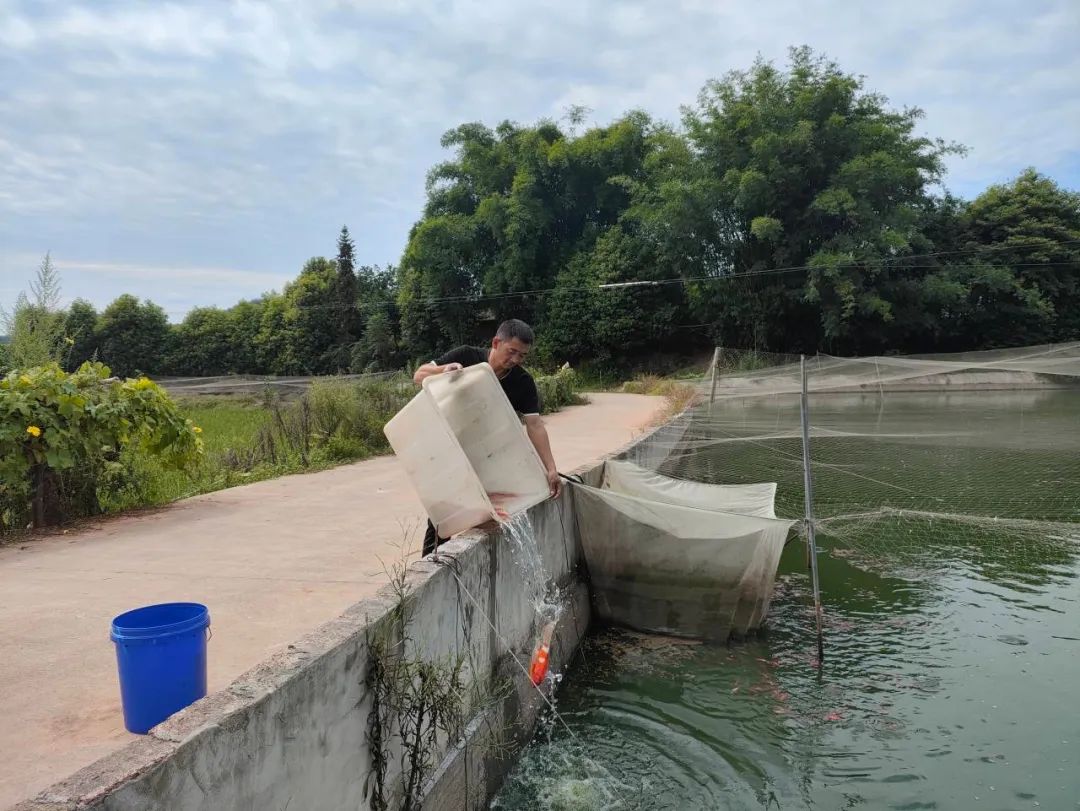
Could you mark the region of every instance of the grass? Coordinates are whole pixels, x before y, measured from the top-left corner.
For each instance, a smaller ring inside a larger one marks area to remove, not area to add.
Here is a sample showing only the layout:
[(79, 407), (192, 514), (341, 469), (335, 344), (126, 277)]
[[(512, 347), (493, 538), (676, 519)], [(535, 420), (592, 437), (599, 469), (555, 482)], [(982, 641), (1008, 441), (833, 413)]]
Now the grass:
[(150, 465), (145, 505), (157, 505), (200, 493), (208, 492), (237, 484), (260, 480), (293, 471), (291, 465), (279, 470), (276, 466), (265, 465), (243, 473), (230, 470), (222, 461), (230, 454), (253, 446), (260, 431), (269, 425), (272, 415), (270, 409), (251, 401), (229, 398), (216, 398), (208, 403), (198, 399), (184, 401), (180, 404), (186, 416), (203, 429), (204, 459), (199, 468), (189, 472), (174, 471)]
[(665, 423), (692, 406), (699, 395), (698, 389), (693, 385), (682, 380), (654, 375), (642, 375), (636, 379), (623, 384), (620, 390), (627, 393), (664, 397), (667, 401), (665, 407), (653, 420), (654, 425)]
[[(391, 452), (381, 428), (415, 393), (415, 386), (406, 375), (367, 382), (332, 380), (318, 381), (302, 398), (287, 402), (270, 398), (203, 396), (178, 400), (185, 415), (201, 428), (205, 455), (194, 469), (179, 471), (167, 469), (151, 458), (135, 452), (124, 452), (124, 473), (98, 487), (102, 509), (108, 513), (164, 504), (184, 498), (288, 474), (320, 470)], [(568, 370), (536, 378), (547, 413), (587, 401), (576, 392), (580, 388), (573, 372)]]
[(197, 466), (184, 472), (166, 468), (155, 460), (137, 452), (124, 451), (124, 474), (98, 487), (101, 506), (108, 513), (164, 504), (183, 498), (289, 474), (320, 470), (386, 453), (390, 449), (380, 429), (415, 394), (411, 380), (403, 377), (364, 383), (331, 380), (319, 382), (300, 399), (287, 402), (270, 398), (263, 401), (248, 397), (199, 397), (180, 400), (179, 404), (186, 417), (202, 429), (204, 456)]

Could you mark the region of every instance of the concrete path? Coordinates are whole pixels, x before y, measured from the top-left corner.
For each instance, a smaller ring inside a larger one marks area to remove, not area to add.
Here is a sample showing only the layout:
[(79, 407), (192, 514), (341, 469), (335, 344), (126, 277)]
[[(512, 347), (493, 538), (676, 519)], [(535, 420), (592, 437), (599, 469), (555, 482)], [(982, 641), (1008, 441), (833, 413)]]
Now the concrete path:
[[(410, 551), (418, 552), (423, 533), (422, 508), (395, 460), (389, 456), (306, 475), (296, 475), (191, 498), (156, 511), (104, 520), (91, 527), (0, 548), (0, 809), (28, 797), (121, 746), (133, 737), (123, 729), (113, 648), (108, 636), (111, 617), (125, 610), (152, 602), (199, 601), (210, 606), (214, 635), (210, 649), (209, 690), (218, 690), (277, 650), (387, 583), (380, 557), (389, 563), (401, 557), (403, 540)], [(570, 472), (630, 442), (664, 405), (660, 398), (598, 393), (589, 404), (546, 417), (559, 469)]]

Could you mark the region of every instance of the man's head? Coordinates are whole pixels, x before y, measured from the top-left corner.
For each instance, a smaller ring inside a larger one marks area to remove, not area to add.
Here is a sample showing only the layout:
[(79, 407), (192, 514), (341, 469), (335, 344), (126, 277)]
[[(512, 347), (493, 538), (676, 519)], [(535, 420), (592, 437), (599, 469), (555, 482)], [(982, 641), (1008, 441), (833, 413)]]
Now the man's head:
[(500, 325), (492, 342), (489, 361), (496, 374), (502, 375), (525, 361), (534, 341), (534, 334), (530, 326), (518, 319), (509, 319)]

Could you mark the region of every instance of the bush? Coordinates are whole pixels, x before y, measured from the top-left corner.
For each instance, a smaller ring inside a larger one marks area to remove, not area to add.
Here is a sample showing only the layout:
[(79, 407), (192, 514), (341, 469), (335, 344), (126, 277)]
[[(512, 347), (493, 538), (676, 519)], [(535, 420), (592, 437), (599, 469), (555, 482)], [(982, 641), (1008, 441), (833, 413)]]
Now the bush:
[(663, 422), (676, 416), (691, 406), (698, 397), (698, 391), (695, 386), (676, 379), (665, 378), (654, 375), (643, 375), (634, 380), (624, 383), (620, 390), (626, 393), (665, 397), (667, 401), (666, 408), (659, 414), (657, 421)]
[(388, 451), (389, 446), (383, 433), (383, 427), (417, 392), (410, 378), (400, 374), (358, 380), (327, 380), (314, 383), (308, 395), (313, 423), (316, 430), (316, 445), (324, 449), (336, 439), (335, 459), (341, 460), (344, 447), (357, 448), (355, 456)]
[(179, 469), (192, 465), (201, 455), (200, 429), (184, 417), (165, 392), (147, 378), (120, 380), (112, 377), (109, 368), (100, 363), (84, 363), (75, 373), (67, 373), (54, 363), (22, 371), (11, 371), (0, 383), (0, 513), (5, 528), (25, 525), (28, 520), (36, 527), (57, 524), (76, 517), (101, 513), (110, 488), (120, 490), (138, 488), (131, 466), (122, 461), (122, 454), (151, 458), (164, 467)]
[(229, 448), (214, 461), (227, 473), (252, 474), (271, 468), (279, 472), (323, 466), (387, 452), (389, 447), (382, 430), (385, 424), (415, 393), (415, 388), (408, 376), (397, 374), (358, 380), (332, 378), (316, 381), (308, 392), (287, 404), (271, 398), (264, 403), (268, 416), (266, 423), (245, 445)]
[(576, 373), (569, 366), (565, 366), (554, 374), (536, 376), (535, 380), (541, 401), (542, 413), (546, 414), (558, 411), (567, 406), (586, 404), (588, 400), (577, 392), (579, 382)]

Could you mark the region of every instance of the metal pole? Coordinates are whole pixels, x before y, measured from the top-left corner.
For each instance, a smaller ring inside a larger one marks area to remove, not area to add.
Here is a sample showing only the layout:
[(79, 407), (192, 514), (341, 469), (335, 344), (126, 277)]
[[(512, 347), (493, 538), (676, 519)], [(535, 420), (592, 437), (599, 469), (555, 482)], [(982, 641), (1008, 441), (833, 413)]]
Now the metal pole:
[(812, 479), (810, 466), (809, 425), (809, 414), (807, 380), (805, 356), (801, 356), (800, 362), (801, 378), (801, 415), (805, 521), (809, 565), (811, 573), (816, 622), (817, 642), (819, 662), (823, 661), (822, 609), (820, 595), (815, 528), (813, 516), (813, 498)]
[(711, 384), (711, 391), (709, 405), (709, 412), (711, 413), (712, 407), (715, 399), (718, 381), (718, 365), (721, 351), (721, 347), (715, 347), (712, 361)]

